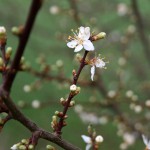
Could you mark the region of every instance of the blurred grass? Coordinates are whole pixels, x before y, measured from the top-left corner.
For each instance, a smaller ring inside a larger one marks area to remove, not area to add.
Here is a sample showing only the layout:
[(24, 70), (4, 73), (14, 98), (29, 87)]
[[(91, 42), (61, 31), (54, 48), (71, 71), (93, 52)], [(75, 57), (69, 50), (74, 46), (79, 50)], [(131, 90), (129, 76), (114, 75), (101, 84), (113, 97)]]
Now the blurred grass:
[[(67, 0), (59, 1), (61, 0), (52, 0), (50, 1), (45, 1), (44, 5), (39, 13), (24, 55), (27, 61), (31, 63), (33, 68), (39, 69), (39, 66), (35, 62), (36, 58), (41, 54), (45, 54), (47, 57), (47, 62), (50, 64), (54, 64), (57, 60), (62, 59), (65, 65), (65, 74), (70, 78), (72, 69), (76, 66), (72, 60), (73, 58), (73, 51), (66, 47), (66, 43), (65, 39), (61, 40), (55, 37), (56, 35), (63, 34), (69, 35), (72, 28), (77, 28), (77, 26), (73, 19), (66, 12), (58, 15), (53, 15), (49, 13), (49, 6), (56, 5), (63, 9), (69, 9), (69, 4)], [(29, 94), (23, 92), (23, 87), (25, 84), (29, 84), (36, 80), (32, 75), (25, 73), (19, 73), (14, 83), (12, 91), (12, 96), (15, 102), (21, 100), (25, 100), (26, 102), (30, 102), (35, 99), (38, 99), (42, 101), (51, 100), (57, 101), (51, 106), (37, 110), (35, 110), (28, 108), (22, 110), (28, 117), (34, 120), (37, 124), (46, 129), (51, 131), (50, 123), (51, 121), (51, 117), (56, 110), (63, 110), (59, 105), (59, 98), (65, 96), (68, 92), (68, 90), (59, 89), (56, 82), (44, 82), (41, 91), (33, 91)], [(101, 31), (105, 31), (108, 35), (108, 39), (111, 32), (116, 31), (123, 35), (128, 26), (133, 23), (127, 17), (119, 17), (116, 12), (117, 4), (123, 1), (115, 0), (113, 2), (106, 0), (88, 0), (86, 1), (80, 0), (78, 6), (82, 21), (83, 21), (84, 25), (89, 25), (94, 29)], [(13, 1), (9, 0), (0, 0), (0, 26), (5, 26), (8, 34), (8, 39), (7, 46), (12, 46), (15, 54), (15, 50), (18, 42), (16, 37), (11, 34), (11, 27), (19, 25), (24, 23), (28, 12), (29, 6), (31, 1), (29, 0), (24, 1), (18, 0)], [(118, 58), (121, 57), (121, 50), (118, 43), (108, 43), (107, 39), (103, 41), (95, 43), (95, 45), (100, 52), (104, 56), (109, 60), (108, 69), (103, 72), (103, 79), (109, 90), (114, 89), (117, 85), (117, 79), (116, 74), (118, 67)], [(83, 123), (71, 108), (69, 112), (69, 117), (67, 121), (68, 126), (63, 129), (63, 137), (69, 141), (84, 149), (85, 145), (81, 139), (80, 136), (87, 133), (86, 129), (87, 125)], [(15, 121), (10, 121), (5, 127), (0, 136), (0, 149), (3, 150), (9, 149), (12, 145), (24, 138), (28, 138), (31, 134), (24, 127)], [(94, 126), (99, 134), (103, 135), (104, 139), (104, 143), (101, 145), (101, 149), (109, 149), (114, 150), (119, 149), (119, 145), (121, 141), (116, 134), (116, 123), (110, 121), (107, 125), (101, 126), (103, 125)], [(132, 66), (132, 59), (127, 63), (128, 67), (126, 71), (127, 75), (126, 85), (127, 83), (129, 89), (134, 89), (135, 93), (140, 93), (142, 98), (147, 98), (143, 93), (141, 95), (141, 90), (138, 85), (140, 80), (135, 74), (134, 66)], [(135, 58), (140, 58), (139, 62), (144, 69), (149, 73), (148, 65), (145, 59), (141, 45), (137, 37), (130, 45), (130, 56), (134, 55)], [(88, 88), (82, 90), (81, 94), (76, 98), (79, 105), (81, 101), (87, 101), (94, 92)], [(149, 14), (149, 0), (139, 1), (141, 10), (143, 15), (144, 16)], [(132, 150), (134, 149), (139, 150), (143, 149), (143, 144), (139, 139), (134, 146), (127, 149)], [(40, 145), (36, 148), (39, 150), (44, 150), (47, 142), (40, 140)], [(95, 23), (90, 22), (91, 18), (97, 19)], [(130, 1), (128, 0), (124, 2), (130, 5)], [(97, 94), (97, 98), (101, 99), (101, 95)], [(90, 73), (87, 79), (90, 80)], [(127, 79), (129, 75), (131, 79)], [(146, 79), (150, 79), (148, 75)], [(89, 72), (89, 67), (86, 71)], [(149, 34), (150, 30), (146, 32)]]

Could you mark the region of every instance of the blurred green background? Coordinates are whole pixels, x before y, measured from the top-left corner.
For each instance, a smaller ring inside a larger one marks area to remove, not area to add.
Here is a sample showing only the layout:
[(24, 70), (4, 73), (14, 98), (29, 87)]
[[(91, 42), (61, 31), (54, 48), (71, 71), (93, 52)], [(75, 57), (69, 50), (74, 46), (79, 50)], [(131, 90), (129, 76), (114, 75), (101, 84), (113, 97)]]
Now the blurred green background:
[[(130, 0), (123, 1), (117, 0), (110, 1), (108, 0), (85, 0), (77, 0), (77, 7), (82, 24), (80, 25), (73, 18), (73, 13), (69, 0), (45, 0), (44, 4), (39, 13), (37, 18), (29, 41), (24, 54), (25, 60), (29, 62), (35, 70), (40, 71), (40, 66), (37, 62), (37, 57), (46, 56), (46, 63), (50, 65), (54, 66), (58, 60), (62, 60), (64, 64), (64, 73), (66, 77), (70, 78), (72, 73), (72, 69), (77, 69), (79, 64), (74, 61), (74, 52), (66, 46), (67, 36), (71, 34), (71, 29), (76, 29), (80, 26), (89, 26), (97, 33), (103, 31), (107, 33), (107, 38), (103, 40), (94, 43), (97, 50), (96, 54), (101, 54), (109, 62), (107, 65), (107, 69), (102, 71), (101, 75), (104, 83), (108, 91), (116, 91), (121, 78), (124, 85), (120, 92), (119, 102), (126, 100), (125, 96), (126, 90), (133, 90), (138, 97), (139, 101), (146, 100), (149, 98), (149, 67), (147, 59), (145, 57), (143, 47), (139, 39), (137, 31), (134, 32), (125, 48), (125, 36), (131, 29), (134, 30), (134, 18), (132, 14)], [(34, 121), (40, 126), (48, 131), (52, 131), (50, 123), (51, 123), (51, 118), (56, 110), (62, 110), (59, 99), (66, 96), (69, 87), (66, 82), (60, 83), (56, 81), (42, 81), (42, 85), (38, 88), (28, 93), (24, 92), (23, 89), (24, 85), (32, 85), (38, 82), (40, 79), (29, 73), (20, 72), (17, 76), (12, 89), (12, 96), (16, 104), (21, 101), (31, 104), (33, 100), (38, 100), (41, 102), (50, 102), (50, 104), (39, 109), (33, 109), (28, 104), (28, 107), (22, 108), (22, 112)], [(8, 36), (7, 46), (12, 46), (14, 55), (19, 40), (10, 32), (12, 27), (24, 24), (27, 16), (31, 0), (21, 1), (23, 0), (0, 0), (0, 26), (5, 26), (7, 30), (7, 38)], [(114, 150), (120, 149), (122, 138), (117, 136), (117, 123), (114, 116), (116, 115), (107, 108), (98, 108), (90, 104), (87, 104), (87, 111), (96, 113), (100, 116), (109, 113), (114, 119), (109, 121), (104, 125), (101, 124), (93, 125), (97, 132), (104, 137), (104, 141), (100, 147), (100, 149), (105, 150), (109, 149)], [(82, 141), (81, 136), (83, 134), (87, 135), (87, 129), (88, 123), (84, 123), (74, 111), (73, 109), (70, 109), (68, 113), (69, 117), (67, 120), (68, 126), (63, 129), (63, 138), (85, 150), (85, 143)], [(24, 138), (28, 138), (31, 136), (30, 132), (17, 122), (12, 120), (6, 124), (0, 135), (0, 150), (8, 150), (14, 144)], [(95, 87), (81, 87), (81, 92), (75, 99), (77, 104), (88, 102), (94, 97), (96, 100), (105, 101), (101, 93)], [(139, 1), (140, 10), (143, 17), (144, 23), (148, 28), (149, 24), (149, 0), (142, 1)], [(136, 114), (129, 109), (129, 103), (120, 103), (120, 109), (130, 117), (140, 117), (144, 114)], [(134, 144), (126, 149), (131, 150), (140, 150), (145, 148), (141, 138), (137, 138)], [(46, 145), (52, 143), (42, 140), (40, 140), (36, 150), (44, 150)], [(86, 76), (86, 81), (90, 81), (90, 67), (86, 66), (85, 72), (81, 76), (82, 80)], [(120, 65), (121, 58), (124, 58), (124, 54), (126, 56), (125, 65)], [(146, 35), (149, 39), (149, 29), (145, 28)], [(121, 6), (118, 4), (122, 4), (125, 6), (124, 10), (119, 10)], [(56, 5), (56, 15), (51, 8)], [(57, 74), (57, 70), (51, 70), (53, 75)], [(122, 71), (123, 76), (119, 75)], [(148, 86), (146, 89), (143, 87)]]

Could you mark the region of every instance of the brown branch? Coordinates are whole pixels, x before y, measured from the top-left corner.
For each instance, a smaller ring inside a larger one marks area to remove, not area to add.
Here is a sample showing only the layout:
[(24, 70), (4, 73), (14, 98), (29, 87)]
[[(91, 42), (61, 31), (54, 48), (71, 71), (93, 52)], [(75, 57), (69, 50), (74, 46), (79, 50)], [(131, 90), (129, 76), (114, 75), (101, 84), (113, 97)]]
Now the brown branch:
[[(64, 122), (66, 114), (69, 108), (70, 103), (72, 99), (75, 95), (70, 92), (69, 97), (68, 95), (67, 101), (64, 107), (63, 112), (61, 116), (56, 129), (55, 130), (56, 133), (59, 137), (61, 135), (61, 131), (64, 126)], [(71, 83), (76, 85), (81, 72), (85, 65), (86, 65), (85, 60), (88, 53), (88, 51), (85, 51), (84, 56), (83, 57), (79, 68), (77, 74), (74, 75), (73, 79), (73, 83)]]
[(3, 82), (3, 87), (6, 91), (10, 91), (11, 89), (11, 87), (15, 78), (19, 67), (20, 61), (25, 49), (27, 43), (33, 26), (35, 19), (40, 8), (42, 4), (42, 0), (33, 0), (31, 6), (29, 14), (24, 28), (23, 32), (20, 37), (19, 40), (19, 44), (14, 58), (10, 67), (10, 69), (5, 76), (5, 78)]
[(139, 37), (143, 46), (145, 54), (146, 57), (150, 65), (150, 48), (149, 41), (144, 31), (144, 27), (145, 29), (142, 17), (140, 12), (139, 9), (138, 5), (137, 0), (131, 0), (131, 4), (133, 12), (135, 16), (136, 25), (139, 33)]
[(57, 136), (44, 130), (41, 128), (40, 128), (33, 122), (22, 114), (20, 111), (15, 105), (9, 96), (8, 92), (3, 90), (4, 89), (0, 88), (0, 96), (4, 101), (10, 110), (14, 119), (18, 121), (24, 126), (32, 132), (38, 132), (36, 131), (40, 132), (39, 138), (42, 138), (52, 142), (67, 150), (80, 150), (80, 148), (76, 147), (68, 142), (62, 139), (61, 139)]

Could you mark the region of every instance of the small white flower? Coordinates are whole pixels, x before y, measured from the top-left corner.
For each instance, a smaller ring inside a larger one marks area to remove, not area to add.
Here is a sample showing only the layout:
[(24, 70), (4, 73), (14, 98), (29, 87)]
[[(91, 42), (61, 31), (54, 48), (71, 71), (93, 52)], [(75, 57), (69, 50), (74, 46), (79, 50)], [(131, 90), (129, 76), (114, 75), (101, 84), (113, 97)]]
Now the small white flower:
[[(83, 140), (87, 145), (86, 144), (86, 149), (84, 150), (90, 150), (90, 149), (92, 146), (92, 142), (91, 137), (84, 135), (81, 136)], [(97, 135), (99, 136), (96, 136), (95, 140), (98, 144), (99, 143), (103, 142), (103, 137), (101, 135)]]
[(147, 136), (143, 135), (142, 134), (143, 141), (146, 146), (147, 150), (150, 150), (150, 140)]
[(103, 142), (104, 139), (103, 138), (101, 135), (97, 135), (99, 136), (96, 136), (95, 140), (98, 144), (99, 143)]
[(90, 29), (89, 27), (85, 27), (81, 26), (79, 29), (79, 33), (72, 32), (74, 33), (74, 37), (70, 37), (70, 35), (68, 39), (71, 40), (71, 41), (67, 43), (67, 46), (70, 48), (75, 48), (74, 52), (78, 52), (79, 51), (83, 49), (81, 48), (83, 48), (88, 51), (93, 51), (94, 49), (93, 43), (89, 40), (91, 34), (90, 33)]
[(91, 80), (93, 81), (94, 76), (95, 72), (95, 68), (97, 67), (98, 68), (105, 68), (106, 63), (103, 61), (104, 60), (99, 57), (96, 57), (92, 59), (91, 62), (92, 67), (91, 68)]
[(74, 92), (75, 91), (77, 90), (77, 86), (74, 84), (70, 86), (70, 91)]
[(85, 135), (83, 135), (81, 136), (83, 140), (87, 145), (86, 144), (86, 149), (84, 150), (90, 150), (90, 149), (92, 146), (92, 141), (90, 137)]
[(6, 30), (4, 26), (0, 26), (0, 34), (5, 34), (6, 32)]

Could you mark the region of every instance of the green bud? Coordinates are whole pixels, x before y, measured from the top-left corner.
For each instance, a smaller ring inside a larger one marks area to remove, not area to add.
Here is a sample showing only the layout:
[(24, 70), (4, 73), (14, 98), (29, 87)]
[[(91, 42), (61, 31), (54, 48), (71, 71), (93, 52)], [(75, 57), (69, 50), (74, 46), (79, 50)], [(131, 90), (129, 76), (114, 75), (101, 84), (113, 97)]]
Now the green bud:
[(11, 55), (12, 53), (12, 47), (7, 47), (6, 52), (6, 54)]
[(26, 150), (26, 146), (24, 145), (20, 145), (19, 148), (19, 150)]
[(11, 30), (13, 34), (18, 35), (19, 33), (19, 28), (17, 27), (12, 27), (12, 29)]
[(34, 149), (34, 145), (30, 144), (28, 148), (29, 150), (33, 150)]
[(26, 139), (22, 139), (21, 142), (23, 144), (28, 144), (28, 140)]
[(75, 101), (71, 101), (70, 104), (70, 106), (74, 106), (75, 105)]
[(4, 64), (4, 62), (2, 58), (0, 56), (0, 66), (3, 66)]

